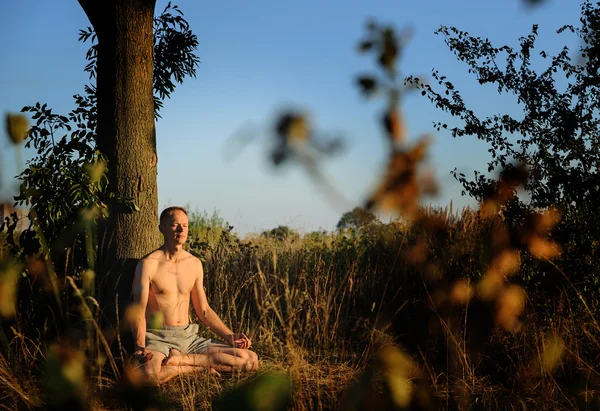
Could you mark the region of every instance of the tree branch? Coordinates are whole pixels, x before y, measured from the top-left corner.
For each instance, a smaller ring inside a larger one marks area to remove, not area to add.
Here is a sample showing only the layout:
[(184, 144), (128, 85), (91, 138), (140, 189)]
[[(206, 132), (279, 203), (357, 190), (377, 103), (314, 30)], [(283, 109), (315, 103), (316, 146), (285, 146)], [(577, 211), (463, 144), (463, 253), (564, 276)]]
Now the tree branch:
[(78, 0), (78, 2), (84, 11), (95, 30), (97, 34), (99, 30), (99, 24), (100, 18), (98, 8), (98, 0)]

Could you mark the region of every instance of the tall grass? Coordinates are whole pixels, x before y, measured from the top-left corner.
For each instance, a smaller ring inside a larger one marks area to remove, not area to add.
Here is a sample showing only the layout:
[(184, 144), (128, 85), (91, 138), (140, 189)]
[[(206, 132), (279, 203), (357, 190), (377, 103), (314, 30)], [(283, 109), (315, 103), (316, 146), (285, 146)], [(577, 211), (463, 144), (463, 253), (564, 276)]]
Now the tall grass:
[[(36, 313), (19, 312), (13, 322), (1, 324), (9, 343), (0, 356), (0, 407), (29, 409), (54, 403), (48, 390), (67, 390), (62, 401), (98, 409), (115, 409), (150, 404), (188, 410), (242, 404), (239, 393), (247, 391), (264, 398), (285, 392), (285, 385), (265, 378), (274, 373), (290, 380), (291, 409), (399, 409), (410, 405), (427, 409), (597, 409), (600, 405), (598, 302), (577, 291), (579, 286), (556, 280), (540, 289), (538, 279), (544, 270), (557, 270), (525, 256), (520, 272), (505, 281), (523, 286), (527, 293), (526, 310), (515, 315), (517, 325), (507, 332), (497, 303), (462, 298), (460, 293), (481, 280), (488, 261), (490, 227), (477, 213), (467, 209), (457, 213), (448, 208), (425, 210), (429, 216), (445, 221), (449, 228), (443, 235), (416, 225), (409, 228), (401, 222), (371, 224), (359, 229), (284, 238), (253, 236), (241, 240), (218, 216), (191, 216), (189, 249), (204, 261), (206, 291), (212, 308), (234, 329), (248, 333), (262, 362), (258, 374), (219, 379), (204, 374), (182, 376), (156, 389), (141, 389), (133, 372), (107, 347), (115, 332), (99, 329), (99, 310), (93, 299), (81, 292), (82, 282), (71, 276), (62, 292), (70, 290), (71, 302), (82, 309), (82, 325), (77, 323), (57, 337), (38, 330), (37, 337), (24, 321)], [(424, 232), (429, 262), (438, 268), (415, 263)], [(71, 375), (85, 376), (80, 393)], [(34, 281), (29, 277), (22, 277), (20, 289)], [(28, 310), (45, 309), (38, 305), (26, 304)], [(49, 389), (48, 378), (55, 378)]]

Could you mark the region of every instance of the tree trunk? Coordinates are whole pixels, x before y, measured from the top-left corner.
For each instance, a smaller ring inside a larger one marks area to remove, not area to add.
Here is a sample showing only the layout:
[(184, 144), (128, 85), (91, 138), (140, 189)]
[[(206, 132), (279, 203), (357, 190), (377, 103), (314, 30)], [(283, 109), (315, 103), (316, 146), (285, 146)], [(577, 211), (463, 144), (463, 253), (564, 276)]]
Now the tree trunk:
[[(96, 0), (79, 0), (98, 36), (97, 85), (97, 106), (98, 114), (97, 147), (108, 159), (109, 192), (117, 197), (109, 202), (109, 219), (100, 227), (98, 243), (98, 274), (99, 296), (106, 315), (113, 319), (116, 299), (115, 293), (119, 293), (120, 309), (124, 307), (123, 303), (129, 299), (136, 261), (159, 246), (157, 179), (157, 159), (154, 120), (153, 81), (154, 56), (153, 23), (155, 0), (113, 0), (100, 2)], [(123, 205), (121, 199), (131, 198), (139, 210), (135, 211)]]

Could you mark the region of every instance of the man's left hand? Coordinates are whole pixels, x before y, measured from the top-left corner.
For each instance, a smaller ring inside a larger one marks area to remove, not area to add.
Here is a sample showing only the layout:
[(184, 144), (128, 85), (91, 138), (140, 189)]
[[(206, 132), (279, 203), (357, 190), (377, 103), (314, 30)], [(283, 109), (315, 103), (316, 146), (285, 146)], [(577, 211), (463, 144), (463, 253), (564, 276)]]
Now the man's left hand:
[(145, 347), (138, 347), (138, 348), (134, 353), (132, 357), (132, 359), (137, 360), (140, 364), (144, 364), (150, 361), (153, 357), (153, 355), (151, 351), (147, 351)]

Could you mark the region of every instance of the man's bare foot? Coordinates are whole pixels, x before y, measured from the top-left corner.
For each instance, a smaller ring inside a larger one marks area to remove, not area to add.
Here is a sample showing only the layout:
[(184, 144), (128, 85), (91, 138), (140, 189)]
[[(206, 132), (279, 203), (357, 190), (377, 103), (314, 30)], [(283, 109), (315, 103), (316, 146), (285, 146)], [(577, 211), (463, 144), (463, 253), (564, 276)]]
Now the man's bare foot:
[(221, 373), (214, 368), (212, 367), (211, 367), (206, 371), (210, 374), (216, 377), (220, 377), (222, 376)]
[(176, 354), (172, 353), (162, 361), (162, 365), (175, 366), (184, 365), (182, 364), (181, 363), (182, 355), (180, 354)]
[[(164, 366), (183, 366), (188, 367), (191, 366), (184, 361), (182, 361), (185, 357), (181, 354), (172, 352), (170, 356), (163, 359), (162, 364)], [(199, 365), (198, 364), (197, 369), (201, 369), (208, 373), (217, 377), (221, 377), (221, 373), (212, 367), (207, 367)]]

